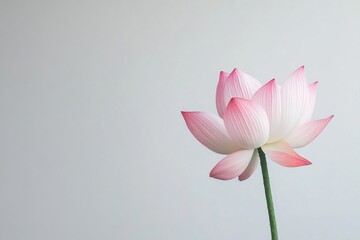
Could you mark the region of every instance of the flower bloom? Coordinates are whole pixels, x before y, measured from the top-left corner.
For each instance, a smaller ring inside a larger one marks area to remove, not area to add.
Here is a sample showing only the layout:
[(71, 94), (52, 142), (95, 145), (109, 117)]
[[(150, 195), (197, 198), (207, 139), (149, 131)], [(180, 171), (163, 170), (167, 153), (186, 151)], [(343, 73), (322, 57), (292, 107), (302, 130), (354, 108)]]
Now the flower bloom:
[(262, 86), (257, 80), (247, 74), (235, 69), (229, 74), (221, 71), (216, 93), (216, 108), (219, 116), (204, 112), (181, 112), (190, 131), (198, 141), (214, 152), (227, 155), (210, 171), (210, 176), (222, 180), (228, 180), (237, 177), (241, 180), (249, 178), (256, 169), (259, 162), (259, 157), (257, 148), (261, 147), (269, 158), (280, 165), (288, 167), (296, 167), (312, 164), (308, 160), (296, 153), (293, 148), (304, 147), (317, 137), (332, 119), (333, 115), (323, 119), (311, 121), (315, 103), (317, 82), (308, 85), (304, 71), (304, 67), (301, 67), (290, 75), (281, 88), (274, 79)]

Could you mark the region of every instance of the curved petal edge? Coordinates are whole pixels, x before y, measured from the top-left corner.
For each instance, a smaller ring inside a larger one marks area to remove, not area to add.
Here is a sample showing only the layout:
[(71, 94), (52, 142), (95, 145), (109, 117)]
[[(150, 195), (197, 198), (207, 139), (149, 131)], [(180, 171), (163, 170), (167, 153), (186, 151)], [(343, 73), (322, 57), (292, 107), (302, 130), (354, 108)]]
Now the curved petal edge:
[(308, 105), (309, 91), (304, 70), (304, 67), (301, 67), (294, 72), (293, 72), (287, 80), (286, 80), (281, 88), (281, 101), (282, 107), (281, 111), (282, 117), (282, 132), (284, 133), (283, 137), (287, 135), (293, 131), (299, 124), (301, 120)]
[(265, 111), (268, 117), (270, 126), (270, 130), (268, 142), (273, 142), (280, 139), (282, 135), (280, 122), (281, 120), (281, 94), (280, 87), (277, 83), (275, 79), (273, 79), (260, 88), (254, 95), (252, 99), (253, 102), (259, 104)]
[(222, 71), (221, 71), (219, 76), (219, 80), (216, 91), (216, 103), (217, 111), (220, 117), (223, 117), (227, 104), (227, 103), (225, 100), (225, 82), (229, 75), (230, 74)]
[(274, 143), (262, 146), (262, 148), (266, 155), (268, 157), (273, 161), (283, 166), (288, 167), (296, 167), (309, 165), (312, 163), (311, 162), (297, 154), (289, 144), (284, 142), (278, 142)]
[(311, 142), (319, 135), (332, 119), (335, 116), (333, 115), (327, 118), (318, 120), (312, 121), (300, 126), (297, 128), (287, 137), (283, 140), (285, 141), (291, 145), (292, 147), (297, 148), (303, 147), (307, 145)]
[(241, 181), (243, 181), (247, 179), (254, 173), (258, 166), (260, 161), (258, 151), (259, 150), (255, 149), (252, 157), (250, 162), (245, 170), (238, 178)]
[(316, 81), (308, 86), (309, 94), (308, 102), (305, 109), (301, 120), (299, 123), (302, 124), (307, 122), (310, 121), (314, 111), (316, 99), (316, 93), (318, 82)]
[(261, 87), (261, 84), (256, 79), (249, 75), (243, 72), (242, 72), (235, 68), (229, 75), (226, 80), (224, 86), (224, 90), (223, 94), (225, 103), (227, 105), (231, 99), (235, 97), (238, 98), (242, 98), (250, 100), (255, 92)]
[(193, 135), (198, 141), (211, 150), (217, 153), (224, 154), (228, 154), (240, 150), (240, 147), (236, 146), (233, 142), (229, 137), (224, 125), (223, 120), (219, 117), (215, 115), (203, 112), (187, 112), (181, 111), (184, 118), (188, 128)]
[(247, 149), (253, 149), (257, 148), (262, 145), (268, 140), (269, 134), (269, 122), (265, 111), (261, 107), (260, 105), (254, 103), (249, 100), (244, 99), (240, 98), (233, 98), (228, 105), (225, 112), (224, 117), (224, 123), (227, 130), (231, 138), (238, 144), (243, 147)]
[(246, 150), (242, 150), (231, 154), (222, 159), (211, 171), (210, 173), (210, 177), (211, 177), (222, 180), (229, 180), (234, 178), (237, 177), (243, 173), (248, 166), (253, 154), (254, 150), (255, 149), (248, 149)]

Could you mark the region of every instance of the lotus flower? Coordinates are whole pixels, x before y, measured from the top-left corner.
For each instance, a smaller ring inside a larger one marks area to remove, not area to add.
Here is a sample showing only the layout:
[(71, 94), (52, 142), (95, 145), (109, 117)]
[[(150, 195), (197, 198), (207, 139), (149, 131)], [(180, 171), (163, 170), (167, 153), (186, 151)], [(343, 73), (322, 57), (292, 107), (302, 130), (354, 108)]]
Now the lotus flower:
[(304, 147), (316, 138), (332, 119), (333, 115), (323, 119), (311, 121), (315, 103), (317, 82), (308, 85), (304, 71), (304, 66), (294, 71), (281, 87), (277, 83), (275, 78), (262, 86), (257, 80), (247, 74), (235, 69), (229, 74), (221, 71), (216, 93), (216, 104), (218, 115), (202, 112), (181, 112), (190, 131), (198, 141), (214, 152), (227, 155), (210, 171), (210, 176), (222, 180), (228, 180), (236, 177), (240, 180), (244, 180), (250, 177), (256, 169), (259, 163), (258, 147), (260, 147), (271, 160), (285, 167), (295, 167), (308, 165), (312, 163), (295, 152), (294, 148)]

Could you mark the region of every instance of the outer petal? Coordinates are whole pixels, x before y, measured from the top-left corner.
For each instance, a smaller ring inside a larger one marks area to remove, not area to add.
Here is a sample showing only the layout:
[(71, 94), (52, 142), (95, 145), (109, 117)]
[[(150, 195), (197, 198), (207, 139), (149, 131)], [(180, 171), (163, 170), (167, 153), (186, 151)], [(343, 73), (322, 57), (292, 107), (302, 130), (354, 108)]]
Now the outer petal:
[(259, 158), (258, 150), (256, 149), (255, 149), (252, 157), (250, 162), (245, 170), (238, 178), (241, 181), (248, 179), (255, 171), (259, 164), (260, 159)]
[(330, 121), (333, 117), (333, 115), (329, 117), (324, 119), (312, 121), (305, 124), (299, 127), (288, 136), (284, 141), (285, 141), (291, 145), (292, 147), (297, 148), (303, 147), (310, 143), (312, 141), (320, 134)]
[(306, 123), (306, 122), (310, 121), (311, 118), (313, 114), (315, 105), (316, 97), (316, 91), (318, 83), (319, 82), (314, 82), (308, 86), (309, 92), (308, 104), (307, 104), (302, 118), (300, 122), (300, 124)]
[(262, 146), (262, 148), (265, 153), (270, 159), (279, 164), (286, 167), (295, 167), (307, 165), (312, 164), (309, 161), (297, 154), (289, 144), (284, 142), (277, 142), (275, 143), (274, 143)]
[(224, 123), (227, 130), (231, 138), (237, 143), (245, 148), (249, 149), (253, 149), (257, 148), (262, 145), (267, 141), (269, 134), (269, 122), (267, 116), (265, 112), (259, 105), (255, 104), (248, 100), (239, 98), (233, 98), (230, 102), (226, 109), (224, 116)]
[(301, 67), (293, 73), (292, 73), (290, 77), (284, 84), (281, 89), (282, 107), (282, 129), (285, 134), (289, 134), (299, 123), (305, 110), (308, 103), (309, 92), (304, 71), (304, 67)]
[(231, 154), (227, 156), (223, 159), (214, 167), (210, 173), (210, 177), (216, 178), (222, 180), (229, 180), (234, 178), (242, 174), (247, 167), (250, 161), (254, 151), (254, 149), (250, 149), (252, 150), (242, 150)]
[(250, 100), (255, 92), (261, 87), (261, 84), (254, 78), (247, 74), (237, 70), (238, 69), (234, 69), (228, 77), (225, 83), (224, 90), (224, 97), (225, 107), (233, 97), (248, 99)]
[(217, 86), (216, 95), (216, 103), (217, 111), (220, 117), (222, 117), (226, 108), (228, 102), (225, 102), (225, 98), (224, 93), (225, 84), (226, 80), (229, 75), (228, 73), (222, 71), (220, 72), (219, 81)]
[(280, 132), (281, 126), (281, 95), (280, 86), (276, 83), (275, 78), (266, 84), (257, 91), (253, 96), (252, 101), (260, 105), (265, 111), (268, 117), (270, 125), (270, 132), (268, 142), (273, 142), (280, 139), (282, 137), (282, 133)]
[(218, 153), (223, 154), (228, 154), (239, 150), (240, 148), (234, 144), (234, 143), (229, 137), (224, 125), (223, 120), (219, 117), (215, 115), (207, 113), (201, 112), (182, 112), (182, 114), (190, 131), (198, 141), (211, 150)]

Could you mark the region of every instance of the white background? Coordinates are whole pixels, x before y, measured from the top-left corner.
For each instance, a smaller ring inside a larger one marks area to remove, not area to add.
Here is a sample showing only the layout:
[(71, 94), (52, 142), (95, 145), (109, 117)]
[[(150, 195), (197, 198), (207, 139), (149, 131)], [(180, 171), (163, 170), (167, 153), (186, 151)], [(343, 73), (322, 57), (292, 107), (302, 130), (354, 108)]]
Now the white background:
[(247, 181), (220, 181), (208, 177), (210, 170), (223, 156), (211, 152), (195, 140), (186, 127), (180, 110), (194, 110), (215, 112), (215, 90), (220, 70), (229, 71), (236, 67), (265, 83), (274, 77), (281, 83), (294, 70), (304, 64), (310, 82), (319, 81), (315, 119), (336, 115), (324, 132), (310, 145), (298, 151), (314, 164), (300, 168), (286, 168), (269, 162), (280, 239), (360, 239), (359, 113), (360, 95), (359, 65), (360, 61), (360, 1), (354, 1), (144, 1), (12, 1), (0, 0), (0, 240), (121, 239), (208, 239), (270, 239), (267, 214), (260, 169)]

